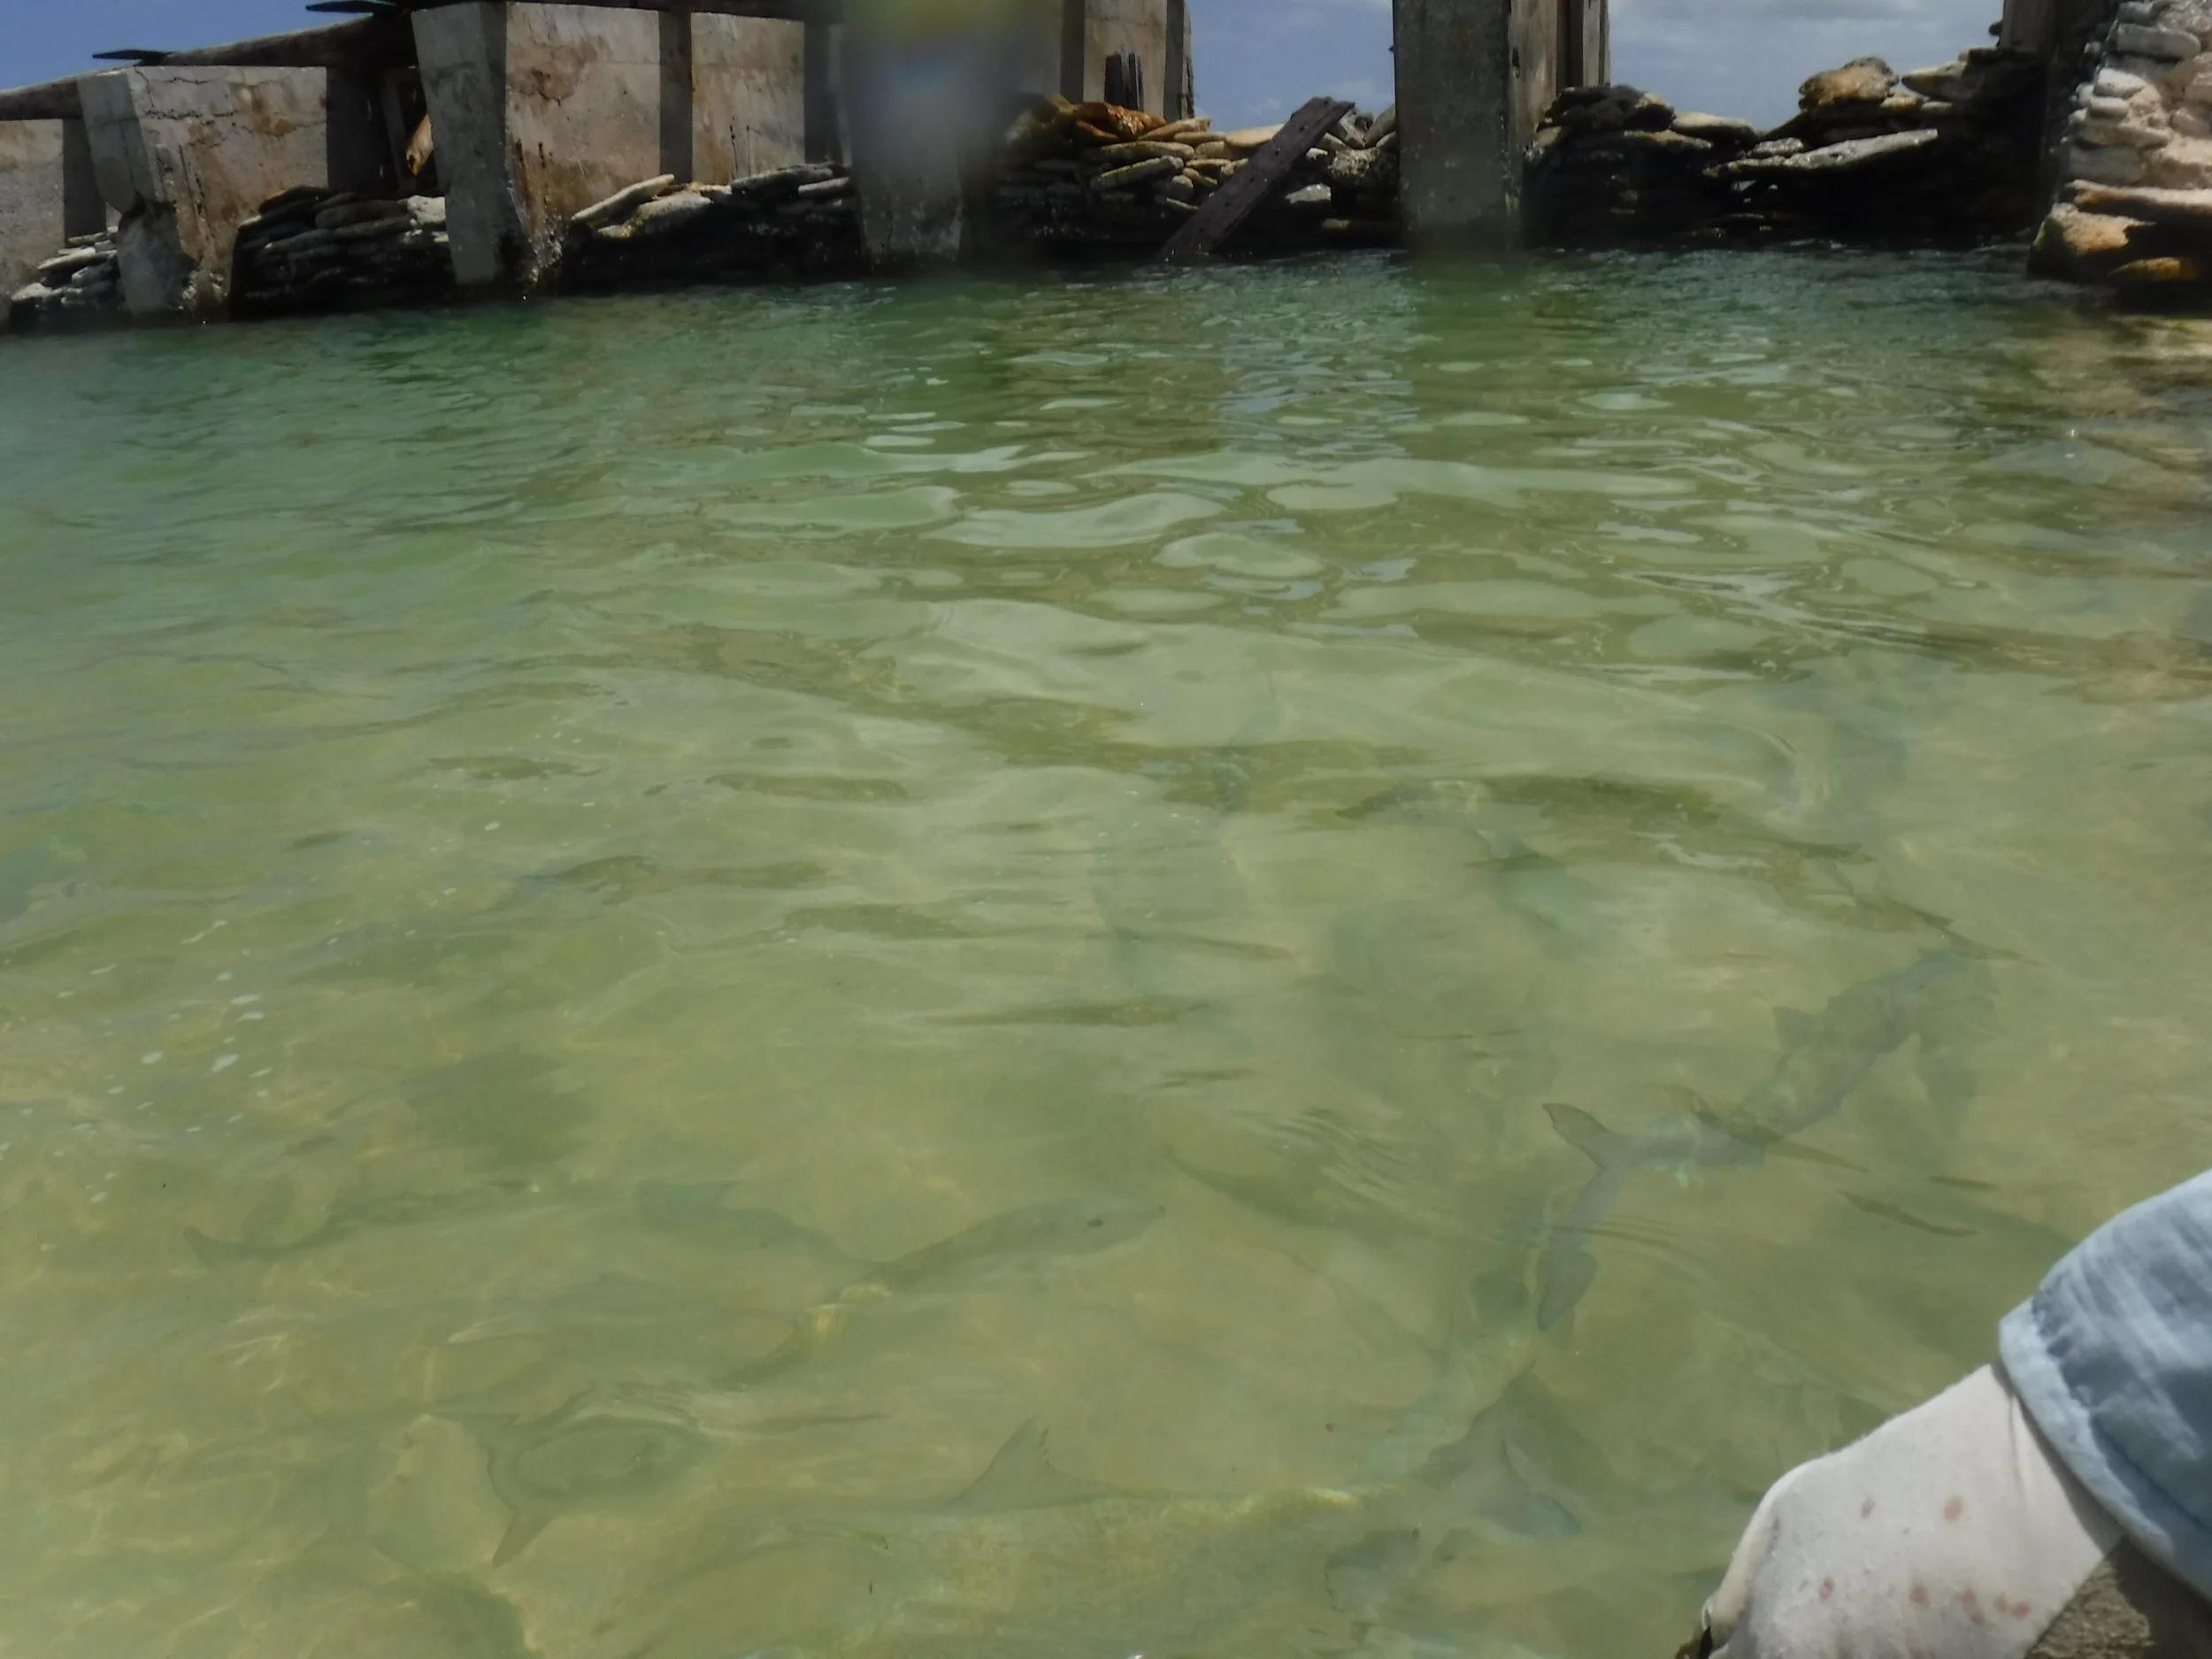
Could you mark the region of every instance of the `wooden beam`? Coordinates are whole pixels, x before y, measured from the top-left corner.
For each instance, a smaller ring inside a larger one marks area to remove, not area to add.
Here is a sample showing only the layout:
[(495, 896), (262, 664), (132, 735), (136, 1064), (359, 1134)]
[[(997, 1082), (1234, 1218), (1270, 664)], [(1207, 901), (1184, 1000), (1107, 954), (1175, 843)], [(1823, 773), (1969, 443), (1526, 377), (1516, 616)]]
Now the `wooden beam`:
[(0, 120), (81, 119), (82, 111), (75, 77), (0, 91)]
[(1354, 110), (1353, 104), (1324, 96), (1312, 99), (1287, 121), (1279, 133), (1214, 192), (1167, 243), (1159, 257), (1165, 264), (1187, 265), (1205, 261), (1261, 206), (1276, 193), (1297, 164), (1325, 133)]
[[(844, 21), (844, 0), (565, 0), (569, 3), (610, 9), (704, 14), (837, 23)], [(466, 0), (409, 0), (407, 12), (434, 9), (446, 5), (462, 4)]]
[(336, 24), (209, 46), (142, 54), (164, 66), (328, 68), (373, 73), (412, 65), (416, 58), (411, 29), (402, 14), (388, 13)]

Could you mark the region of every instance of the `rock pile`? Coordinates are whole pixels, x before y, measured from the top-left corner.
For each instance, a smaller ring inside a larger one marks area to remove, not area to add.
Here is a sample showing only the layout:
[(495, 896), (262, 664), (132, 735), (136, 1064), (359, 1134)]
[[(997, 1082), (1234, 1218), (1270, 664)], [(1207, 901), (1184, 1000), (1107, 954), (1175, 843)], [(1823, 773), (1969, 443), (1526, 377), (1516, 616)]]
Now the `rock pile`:
[[(989, 197), (988, 234), (995, 245), (1107, 254), (1156, 250), (1280, 129), (1270, 127), (1217, 134), (1207, 117), (1175, 121), (1102, 103), (1076, 104), (1057, 96), (1043, 100), (1019, 119), (1005, 136), (997, 182)], [(1377, 118), (1348, 114), (1303, 157), (1239, 235), (1240, 241), (1263, 244), (1342, 245), (1394, 240), (1399, 228), (1397, 139), (1394, 110)]]
[(118, 246), (112, 231), (70, 239), (63, 252), (39, 266), (34, 280), (14, 293), (9, 300), (6, 319), (8, 328), (19, 332), (119, 321), (125, 319)]
[(1866, 58), (1811, 78), (1801, 87), (1799, 113), (1768, 134), (1721, 117), (1677, 113), (1663, 100), (1627, 87), (1578, 88), (1563, 96), (1547, 114), (1530, 153), (1524, 204), (1531, 240), (1541, 245), (1572, 246), (1817, 236), (1852, 240), (1946, 240), (2024, 231), (2034, 218), (2042, 65), (2030, 55), (1980, 49), (1950, 63), (1899, 76), (1879, 59)]
[(567, 227), (560, 276), (564, 287), (588, 288), (740, 277), (855, 274), (866, 265), (853, 181), (847, 169), (828, 165), (809, 165), (763, 173), (727, 185), (680, 184), (673, 175), (662, 175), (634, 185), (574, 215)]
[(2092, 53), (2060, 152), (2058, 201), (2038, 234), (2033, 261), (2039, 273), (2074, 280), (2105, 283), (2138, 296), (2200, 301), (2212, 296), (2212, 0), (2129, 0)]
[(1760, 135), (1748, 123), (1699, 114), (1679, 114), (1664, 100), (1630, 86), (1574, 88), (1562, 95), (1547, 112), (1528, 155), (1522, 195), (1526, 239), (1542, 246), (1588, 247), (1754, 234), (1761, 227), (1738, 216), (1736, 195), (1717, 169), (1754, 148)]
[(443, 197), (411, 196), (395, 200), (304, 187), (272, 198), (239, 227), (234, 260), (233, 305), (242, 313), (264, 313), (330, 309), (434, 299), (449, 293), (454, 284)]

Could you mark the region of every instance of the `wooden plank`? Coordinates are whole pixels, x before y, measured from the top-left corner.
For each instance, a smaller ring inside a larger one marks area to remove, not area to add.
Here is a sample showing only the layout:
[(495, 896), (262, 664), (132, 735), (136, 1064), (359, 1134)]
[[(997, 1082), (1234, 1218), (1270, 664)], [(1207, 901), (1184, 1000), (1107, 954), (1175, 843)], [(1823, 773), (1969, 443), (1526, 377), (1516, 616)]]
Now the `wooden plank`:
[(1214, 192), (1163, 249), (1159, 258), (1169, 264), (1184, 265), (1203, 262), (1279, 188), (1297, 164), (1325, 132), (1356, 108), (1351, 103), (1322, 96), (1310, 101), (1286, 123), (1279, 133)]
[(81, 119), (82, 111), (76, 81), (74, 77), (0, 91), (0, 120)]
[(169, 67), (251, 67), (328, 68), (371, 74), (412, 65), (416, 60), (411, 29), (403, 14), (391, 12), (332, 25), (204, 47), (152, 52), (131, 49), (130, 56)]

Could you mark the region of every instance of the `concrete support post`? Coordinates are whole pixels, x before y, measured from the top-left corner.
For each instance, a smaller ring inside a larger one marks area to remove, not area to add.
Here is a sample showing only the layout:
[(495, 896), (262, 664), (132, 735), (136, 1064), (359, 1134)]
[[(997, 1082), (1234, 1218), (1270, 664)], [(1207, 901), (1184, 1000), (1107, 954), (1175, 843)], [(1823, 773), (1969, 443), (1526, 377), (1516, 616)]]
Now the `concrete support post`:
[(227, 303), (236, 229), (265, 200), (296, 187), (377, 191), (392, 184), (377, 89), (366, 81), (324, 69), (151, 67), (119, 70), (86, 77), (79, 83), (92, 164), (104, 203), (120, 216), (118, 242), (125, 305), (135, 315), (215, 316)]
[(1196, 114), (1193, 50), (1193, 29), (1188, 0), (1168, 0), (1166, 30), (1166, 80), (1164, 90), (1164, 99), (1161, 112), (1170, 121), (1180, 120)]
[(1552, 101), (1569, 85), (1601, 83), (1609, 76), (1609, 18), (1607, 0), (1394, 0), (1402, 200), (1409, 236), (1416, 242), (1455, 241), (1502, 247), (1517, 242), (1522, 159)]
[(690, 134), (688, 117), (664, 127), (664, 13), (586, 6), (468, 1), (417, 12), (412, 20), (447, 196), (449, 233), (457, 282), (469, 288), (542, 281), (555, 270), (565, 220), (586, 206), (662, 171), (665, 150)]
[(449, 230), (457, 279), (465, 288), (543, 284), (557, 269), (565, 226), (572, 215), (626, 187), (664, 173), (690, 182), (721, 183), (803, 161), (807, 147), (806, 25), (796, 21), (512, 0), (468, 0), (414, 13), (413, 27), (447, 193)]
[(967, 192), (979, 181), (996, 141), (1021, 108), (1053, 87), (1064, 15), (1055, 0), (976, 0), (924, 10), (898, 0), (854, 0), (848, 9), (842, 54), (843, 86), (864, 238), (872, 263), (887, 268), (944, 263), (957, 258), (964, 250)]
[(841, 164), (848, 159), (842, 88), (843, 27), (824, 19), (807, 22), (803, 50), (805, 157), (808, 162)]
[(70, 237), (92, 234), (104, 228), (105, 216), (93, 173), (87, 134), (81, 120), (0, 121), (0, 300), (33, 280), (38, 265), (58, 254)]
[(2005, 49), (2042, 55), (2049, 53), (2057, 31), (2059, 7), (2058, 0), (2006, 0), (1999, 36), (1999, 44)]
[(1188, 75), (1187, 7), (1179, 0), (1064, 0), (1062, 6), (1060, 91), (1076, 102), (1103, 100), (1164, 115), (1181, 97)]
[(692, 167), (687, 177), (702, 183), (723, 183), (800, 164), (808, 158), (807, 25), (793, 21), (696, 13), (687, 19), (690, 31)]
[(1515, 150), (1511, 143), (1516, 96), (1510, 0), (1393, 0), (1403, 210), (1409, 238), (1417, 242), (1465, 241), (1504, 244), (1514, 240)]

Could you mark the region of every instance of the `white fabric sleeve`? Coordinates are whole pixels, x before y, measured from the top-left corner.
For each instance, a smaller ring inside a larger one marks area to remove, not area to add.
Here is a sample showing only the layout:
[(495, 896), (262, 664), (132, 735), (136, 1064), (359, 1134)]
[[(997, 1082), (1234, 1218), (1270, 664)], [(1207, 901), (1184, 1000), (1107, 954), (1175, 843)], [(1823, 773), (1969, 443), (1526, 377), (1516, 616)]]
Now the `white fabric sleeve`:
[(1987, 1368), (1843, 1451), (1796, 1469), (1767, 1494), (1706, 1614), (1709, 1647), (1723, 1659), (2024, 1659), (2120, 1539), (2119, 1529), (2053, 1455), (2002, 1374)]

